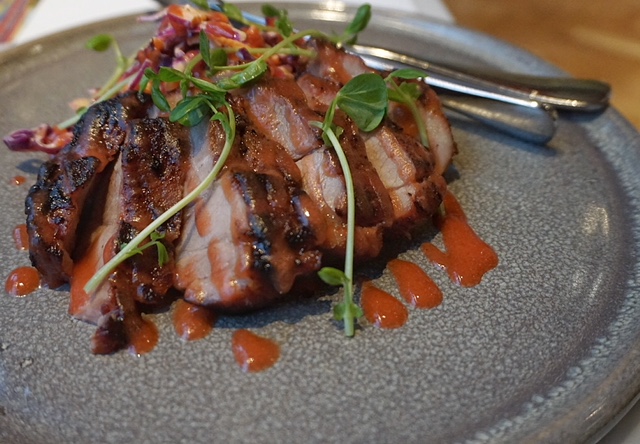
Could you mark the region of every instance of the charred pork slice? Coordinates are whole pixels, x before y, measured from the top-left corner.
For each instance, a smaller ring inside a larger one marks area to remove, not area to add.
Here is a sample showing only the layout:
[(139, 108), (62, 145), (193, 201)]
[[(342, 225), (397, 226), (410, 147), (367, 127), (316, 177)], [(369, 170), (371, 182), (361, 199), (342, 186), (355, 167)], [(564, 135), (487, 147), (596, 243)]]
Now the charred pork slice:
[[(365, 65), (362, 59), (325, 42), (318, 40), (312, 41), (319, 55), (309, 64), (306, 75), (313, 76), (314, 80), (303, 80), (309, 101), (317, 103), (331, 101), (333, 94), (328, 82), (333, 82), (340, 87), (356, 76), (363, 73), (374, 71)], [(415, 82), (423, 92), (417, 103), (419, 111), (428, 133), (429, 148), (433, 156), (435, 174), (442, 175), (450, 163), (452, 158), (458, 151), (452, 135), (450, 124), (443, 111), (442, 106), (435, 92), (423, 82)], [(410, 111), (404, 106), (391, 102), (389, 113), (390, 120), (395, 124), (401, 127), (405, 134), (418, 137), (418, 132), (415, 121)]]
[[(121, 152), (122, 176), (122, 200), (123, 204), (119, 234), (120, 243), (125, 244), (129, 242), (156, 219), (181, 200), (183, 195), (187, 159), (190, 152), (189, 130), (185, 127), (160, 118), (150, 119), (139, 120), (132, 128)], [(159, 241), (168, 254), (167, 263), (160, 264), (157, 248), (150, 248), (126, 261), (118, 270), (119, 280), (119, 292), (132, 295), (137, 302), (153, 306), (160, 303), (173, 286), (174, 244), (180, 235), (182, 215), (178, 212), (174, 215), (156, 231), (162, 237)]]
[(53, 158), (41, 166), (36, 183), (30, 188), (25, 207), (30, 244), (29, 250), (32, 263), (42, 274), (43, 282), (51, 288), (56, 288), (68, 281), (73, 264), (72, 254), (76, 238), (76, 234), (86, 201), (91, 196), (102, 173), (117, 155), (125, 137), (128, 121), (142, 116), (147, 113), (150, 104), (140, 100), (136, 94), (130, 94), (92, 106), (75, 127), (72, 142)]
[[(302, 188), (311, 198), (323, 216), (325, 232), (322, 236), (324, 240), (318, 247), (336, 259), (344, 255), (346, 228), (346, 193), (344, 175), (335, 152), (324, 144), (320, 134), (311, 122), (320, 122), (324, 119), (323, 110), (317, 111), (305, 93), (293, 79), (265, 79), (256, 87), (235, 96), (237, 106), (265, 138), (283, 146), (295, 162), (302, 177)], [(345, 130), (342, 136), (342, 144), (350, 164), (356, 190), (357, 225), (356, 232), (361, 248), (355, 252), (362, 259), (375, 257), (381, 249), (383, 228), (390, 224), (393, 214), (389, 196), (366, 156), (365, 146), (350, 120), (338, 113), (341, 125)], [(289, 126), (279, 123), (289, 116), (295, 116), (295, 123), (304, 129), (305, 137), (290, 133)], [(271, 110), (259, 104), (265, 102), (278, 103), (277, 107)]]
[[(440, 171), (436, 170), (437, 161), (434, 150), (424, 147), (420, 141), (414, 118), (410, 111), (398, 105), (393, 105), (392, 109), (396, 120), (401, 120), (404, 126), (399, 126), (396, 121), (388, 119), (377, 129), (369, 133), (359, 132), (343, 118), (342, 126), (351, 130), (351, 136), (344, 142), (344, 147), (348, 149), (352, 143), (365, 143), (365, 155), (370, 167), (364, 169), (361, 164), (352, 165), (357, 184), (374, 176), (382, 183), (386, 195), (390, 198), (392, 207), (390, 220), (385, 226), (397, 231), (407, 228), (429, 216), (440, 203), (446, 186)], [(307, 73), (297, 78), (297, 83), (304, 92), (310, 104), (319, 112), (325, 112), (342, 85), (330, 80)], [(451, 144), (451, 129), (439, 126), (440, 116), (432, 124), (427, 123), (430, 137), (434, 141), (448, 140)], [(439, 109), (439, 104), (433, 101), (434, 115)], [(428, 87), (420, 85), (426, 95), (430, 93)], [(425, 120), (430, 119), (424, 109), (421, 113)], [(376, 201), (375, 196), (369, 195), (367, 200)], [(421, 109), (426, 101), (421, 99)], [(442, 160), (447, 165), (451, 159)], [(361, 142), (354, 133), (361, 137)], [(343, 55), (349, 59), (353, 56)]]
[(94, 294), (87, 295), (83, 288), (91, 277), (127, 243), (160, 215), (177, 203), (183, 196), (185, 161), (190, 148), (187, 129), (180, 125), (170, 123), (163, 119), (145, 118), (132, 122), (119, 155), (115, 160), (106, 195), (100, 198), (104, 203), (104, 209), (99, 227), (86, 232), (88, 239), (80, 239), (75, 252), (76, 260), (71, 279), (71, 301), (70, 312), (74, 317), (99, 325), (94, 340), (94, 352), (99, 353), (109, 353), (124, 347), (141, 323), (140, 311), (164, 305), (168, 302), (173, 284), (174, 260), (173, 244), (180, 235), (181, 217), (179, 213), (167, 221), (158, 231), (162, 236), (161, 243), (168, 253), (168, 262), (160, 265), (157, 248), (151, 247), (121, 263), (107, 280), (103, 282)]
[[(246, 122), (239, 121), (233, 152), (219, 179), (186, 210), (184, 216), (184, 233), (176, 248), (177, 258), (176, 286), (184, 292), (185, 300), (226, 310), (237, 311), (263, 306), (279, 296), (290, 291), (297, 277), (319, 269), (321, 254), (314, 246), (317, 241), (317, 234), (324, 231), (313, 225), (320, 219), (314, 206), (302, 190), (300, 174), (293, 160), (283, 147), (267, 139)], [(189, 191), (203, 179), (213, 166), (223, 143), (220, 126), (214, 123), (207, 127), (195, 128), (193, 155), (186, 183)]]

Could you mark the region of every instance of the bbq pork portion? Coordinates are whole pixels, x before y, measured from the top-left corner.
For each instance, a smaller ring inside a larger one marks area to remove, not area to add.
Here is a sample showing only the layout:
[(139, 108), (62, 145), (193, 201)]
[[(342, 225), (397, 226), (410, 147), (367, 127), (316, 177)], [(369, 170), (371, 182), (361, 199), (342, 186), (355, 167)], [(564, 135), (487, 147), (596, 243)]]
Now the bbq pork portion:
[[(294, 78), (276, 78), (267, 74), (250, 86), (230, 92), (228, 98), (236, 117), (236, 134), (230, 156), (213, 184), (157, 230), (170, 261), (159, 264), (157, 248), (151, 247), (121, 263), (92, 295), (84, 293), (84, 286), (97, 270), (155, 219), (199, 185), (218, 161), (227, 136), (217, 121), (206, 121), (190, 129), (158, 116), (149, 99), (132, 93), (92, 107), (75, 129), (73, 142), (45, 164), (26, 201), (31, 259), (51, 288), (71, 282), (71, 314), (99, 326), (93, 343), (95, 353), (110, 353), (126, 346), (141, 324), (141, 312), (165, 306), (176, 297), (223, 311), (238, 312), (262, 307), (317, 280), (317, 271), (325, 264), (341, 268), (346, 246), (347, 203), (344, 172), (332, 147), (325, 145), (320, 130), (311, 123), (321, 121), (336, 93), (351, 77), (369, 70), (360, 59), (317, 41), (318, 57)], [(456, 151), (451, 132), (435, 94), (423, 83), (418, 105), (429, 132), (429, 147), (422, 146), (415, 127), (403, 106), (394, 104), (380, 128), (365, 134), (339, 109), (334, 120), (343, 130), (340, 140), (349, 163), (356, 193), (356, 261), (362, 263), (379, 255), (389, 235), (405, 236), (412, 228), (429, 222), (447, 188), (442, 174)]]
[(93, 294), (87, 294), (83, 288), (99, 269), (115, 256), (123, 245), (128, 243), (154, 220), (182, 199), (186, 160), (189, 156), (190, 142), (187, 128), (160, 118), (144, 118), (131, 121), (119, 152), (105, 173), (104, 183), (96, 189), (85, 209), (83, 226), (73, 253), (74, 265), (70, 278), (71, 284), (70, 312), (74, 317), (98, 325), (98, 331), (94, 338), (93, 349), (99, 353), (110, 353), (125, 346), (141, 322), (140, 311), (166, 305), (172, 301), (175, 262), (174, 245), (181, 236), (182, 216), (178, 213), (165, 222), (158, 231), (161, 236), (160, 242), (168, 255), (167, 263), (160, 263), (157, 248), (151, 247), (121, 263)]
[(93, 194), (104, 172), (118, 154), (126, 136), (128, 122), (144, 116), (148, 113), (151, 106), (151, 100), (141, 99), (137, 94), (129, 93), (112, 100), (106, 101), (92, 106), (75, 127), (71, 143), (64, 148), (52, 159), (42, 164), (35, 184), (31, 187), (26, 202), (27, 228), (30, 241), (29, 251), (32, 263), (40, 271), (44, 283), (53, 289), (69, 281), (73, 265), (72, 255), (76, 242), (76, 235), (87, 199)]

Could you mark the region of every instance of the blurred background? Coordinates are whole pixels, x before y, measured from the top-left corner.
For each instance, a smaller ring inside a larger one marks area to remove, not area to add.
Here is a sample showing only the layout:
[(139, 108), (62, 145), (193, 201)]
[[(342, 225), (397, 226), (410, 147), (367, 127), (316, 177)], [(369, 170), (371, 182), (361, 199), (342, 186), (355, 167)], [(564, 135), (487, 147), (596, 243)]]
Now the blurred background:
[(636, 128), (640, 128), (640, 0), (614, 0), (610, 1), (594, 0), (568, 1), (552, 0), (443, 0), (458, 25), (491, 35), (521, 47), (577, 77), (587, 77), (605, 81), (613, 86), (612, 103)]
[[(551, 0), (423, 0), (401, 0), (403, 4), (413, 4), (416, 10), (420, 10), (421, 5), (429, 5), (425, 14), (436, 15), (433, 7), (442, 4), (455, 22), (461, 26), (488, 34), (516, 45), (557, 66), (574, 76), (594, 78), (608, 82), (613, 86), (612, 104), (636, 127), (640, 129), (640, 0), (589, 0), (573, 1)], [(127, 8), (127, 3), (134, 3), (141, 7), (158, 7), (154, 0), (112, 0), (108, 2), (60, 0), (0, 0), (0, 47), (12, 39), (36, 4), (42, 9), (73, 5), (73, 10), (80, 8), (113, 9), (117, 12)], [(75, 13), (67, 16), (68, 21), (73, 22)], [(39, 30), (31, 28), (31, 35)]]

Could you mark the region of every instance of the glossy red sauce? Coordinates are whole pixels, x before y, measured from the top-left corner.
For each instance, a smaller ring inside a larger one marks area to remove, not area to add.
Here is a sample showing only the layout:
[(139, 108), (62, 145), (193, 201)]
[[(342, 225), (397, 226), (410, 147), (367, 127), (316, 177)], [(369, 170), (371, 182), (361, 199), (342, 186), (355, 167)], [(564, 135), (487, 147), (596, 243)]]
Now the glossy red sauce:
[(421, 267), (414, 263), (399, 259), (394, 259), (388, 265), (389, 270), (391, 271), (398, 286), (401, 296), (405, 299), (407, 303), (414, 307), (428, 309), (433, 308), (441, 304), (443, 299), (443, 293), (437, 285), (424, 271)]
[[(102, 251), (102, 262), (100, 263), (100, 259), (93, 254), (86, 254), (79, 260), (74, 263), (72, 274), (70, 290), (70, 296), (69, 313), (74, 316), (78, 315), (89, 302), (91, 298), (84, 290), (85, 285), (87, 284), (103, 264), (107, 263), (115, 254), (115, 236), (112, 236), (105, 245), (106, 245)], [(98, 241), (94, 241), (90, 247), (92, 249), (99, 248), (96, 244), (100, 241), (98, 237)]]
[(486, 273), (498, 265), (498, 257), (494, 250), (478, 236), (468, 223), (465, 215), (459, 203), (449, 191), (444, 198), (445, 215), (437, 218), (436, 222), (441, 232), (445, 248), (444, 253), (431, 243), (422, 244), (422, 250), (428, 259), (445, 269), (453, 281), (465, 287), (470, 287), (479, 284)]
[(257, 372), (265, 370), (274, 365), (278, 360), (280, 356), (280, 346), (275, 342), (270, 339), (260, 336), (248, 330), (242, 329), (233, 333), (232, 340), (232, 348), (235, 360), (245, 372)]
[(25, 177), (21, 175), (16, 175), (11, 179), (11, 183), (17, 186), (24, 184), (26, 181), (26, 177)]
[(17, 268), (10, 273), (6, 280), (5, 286), (5, 290), (9, 295), (21, 297), (31, 293), (40, 287), (40, 277), (39, 273), (34, 267), (27, 266)]
[(29, 245), (29, 238), (27, 230), (26, 224), (20, 224), (14, 228), (13, 234), (13, 238), (15, 245), (18, 250), (24, 251), (28, 249)]
[(392, 329), (401, 327), (407, 322), (408, 316), (408, 311), (404, 304), (392, 295), (374, 286), (373, 284), (367, 282), (363, 284), (361, 294), (361, 305), (365, 318), (372, 324), (379, 328), (386, 329)]
[(74, 264), (71, 282), (70, 290), (69, 313), (74, 316), (78, 314), (90, 300), (89, 295), (84, 291), (84, 287), (94, 275), (97, 269), (97, 261), (88, 255)]
[(130, 353), (137, 355), (145, 354), (151, 352), (157, 344), (159, 339), (159, 332), (154, 322), (150, 320), (140, 317), (135, 323), (133, 328), (130, 329), (129, 345), (128, 349)]
[(212, 330), (216, 320), (216, 316), (213, 311), (205, 307), (190, 303), (180, 298), (175, 304), (173, 314), (173, 323), (174, 329), (180, 338), (190, 341), (202, 339), (208, 335)]

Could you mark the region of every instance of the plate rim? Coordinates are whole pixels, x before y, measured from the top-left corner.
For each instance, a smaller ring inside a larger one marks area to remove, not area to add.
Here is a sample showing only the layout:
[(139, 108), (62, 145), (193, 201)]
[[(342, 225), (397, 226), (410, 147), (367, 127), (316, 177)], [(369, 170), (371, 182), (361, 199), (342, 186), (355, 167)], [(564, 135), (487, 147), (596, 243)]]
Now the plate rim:
[[(32, 49), (43, 45), (54, 45), (72, 36), (83, 35), (90, 32), (95, 33), (96, 28), (104, 29), (111, 26), (136, 20), (142, 14), (132, 14), (84, 25), (43, 37), (8, 48), (0, 53), (0, 69), (4, 69), (4, 65), (14, 63), (16, 58), (31, 57)], [(621, 413), (631, 408), (640, 396), (640, 374), (636, 373), (633, 377), (626, 378), (634, 387), (633, 391), (629, 390), (624, 391), (628, 396), (624, 403), (612, 403), (616, 404), (623, 404), (622, 408), (609, 404), (609, 419), (595, 430), (591, 430), (590, 436), (584, 436), (585, 439), (596, 441), (606, 434), (622, 417)], [(439, 20), (421, 14), (418, 19), (414, 14), (411, 18), (428, 24), (432, 23), (456, 30), (461, 30), (471, 35), (478, 35), (485, 41), (492, 41), (495, 45), (504, 47), (521, 53), (544, 66), (551, 71), (562, 72), (559, 68), (539, 58), (525, 49), (488, 35), (476, 31)], [(612, 108), (607, 111), (607, 117), (630, 136), (639, 137), (638, 131), (616, 110)], [(292, 8), (321, 8), (328, 3), (306, 4), (300, 4), (288, 2), (274, 2), (275, 5)], [(640, 363), (640, 343), (636, 342), (634, 349), (636, 363)], [(392, 15), (401, 18), (407, 14), (391, 10)], [(241, 6), (259, 5), (263, 3), (242, 3)], [(347, 8), (353, 11), (355, 7), (351, 6)]]

